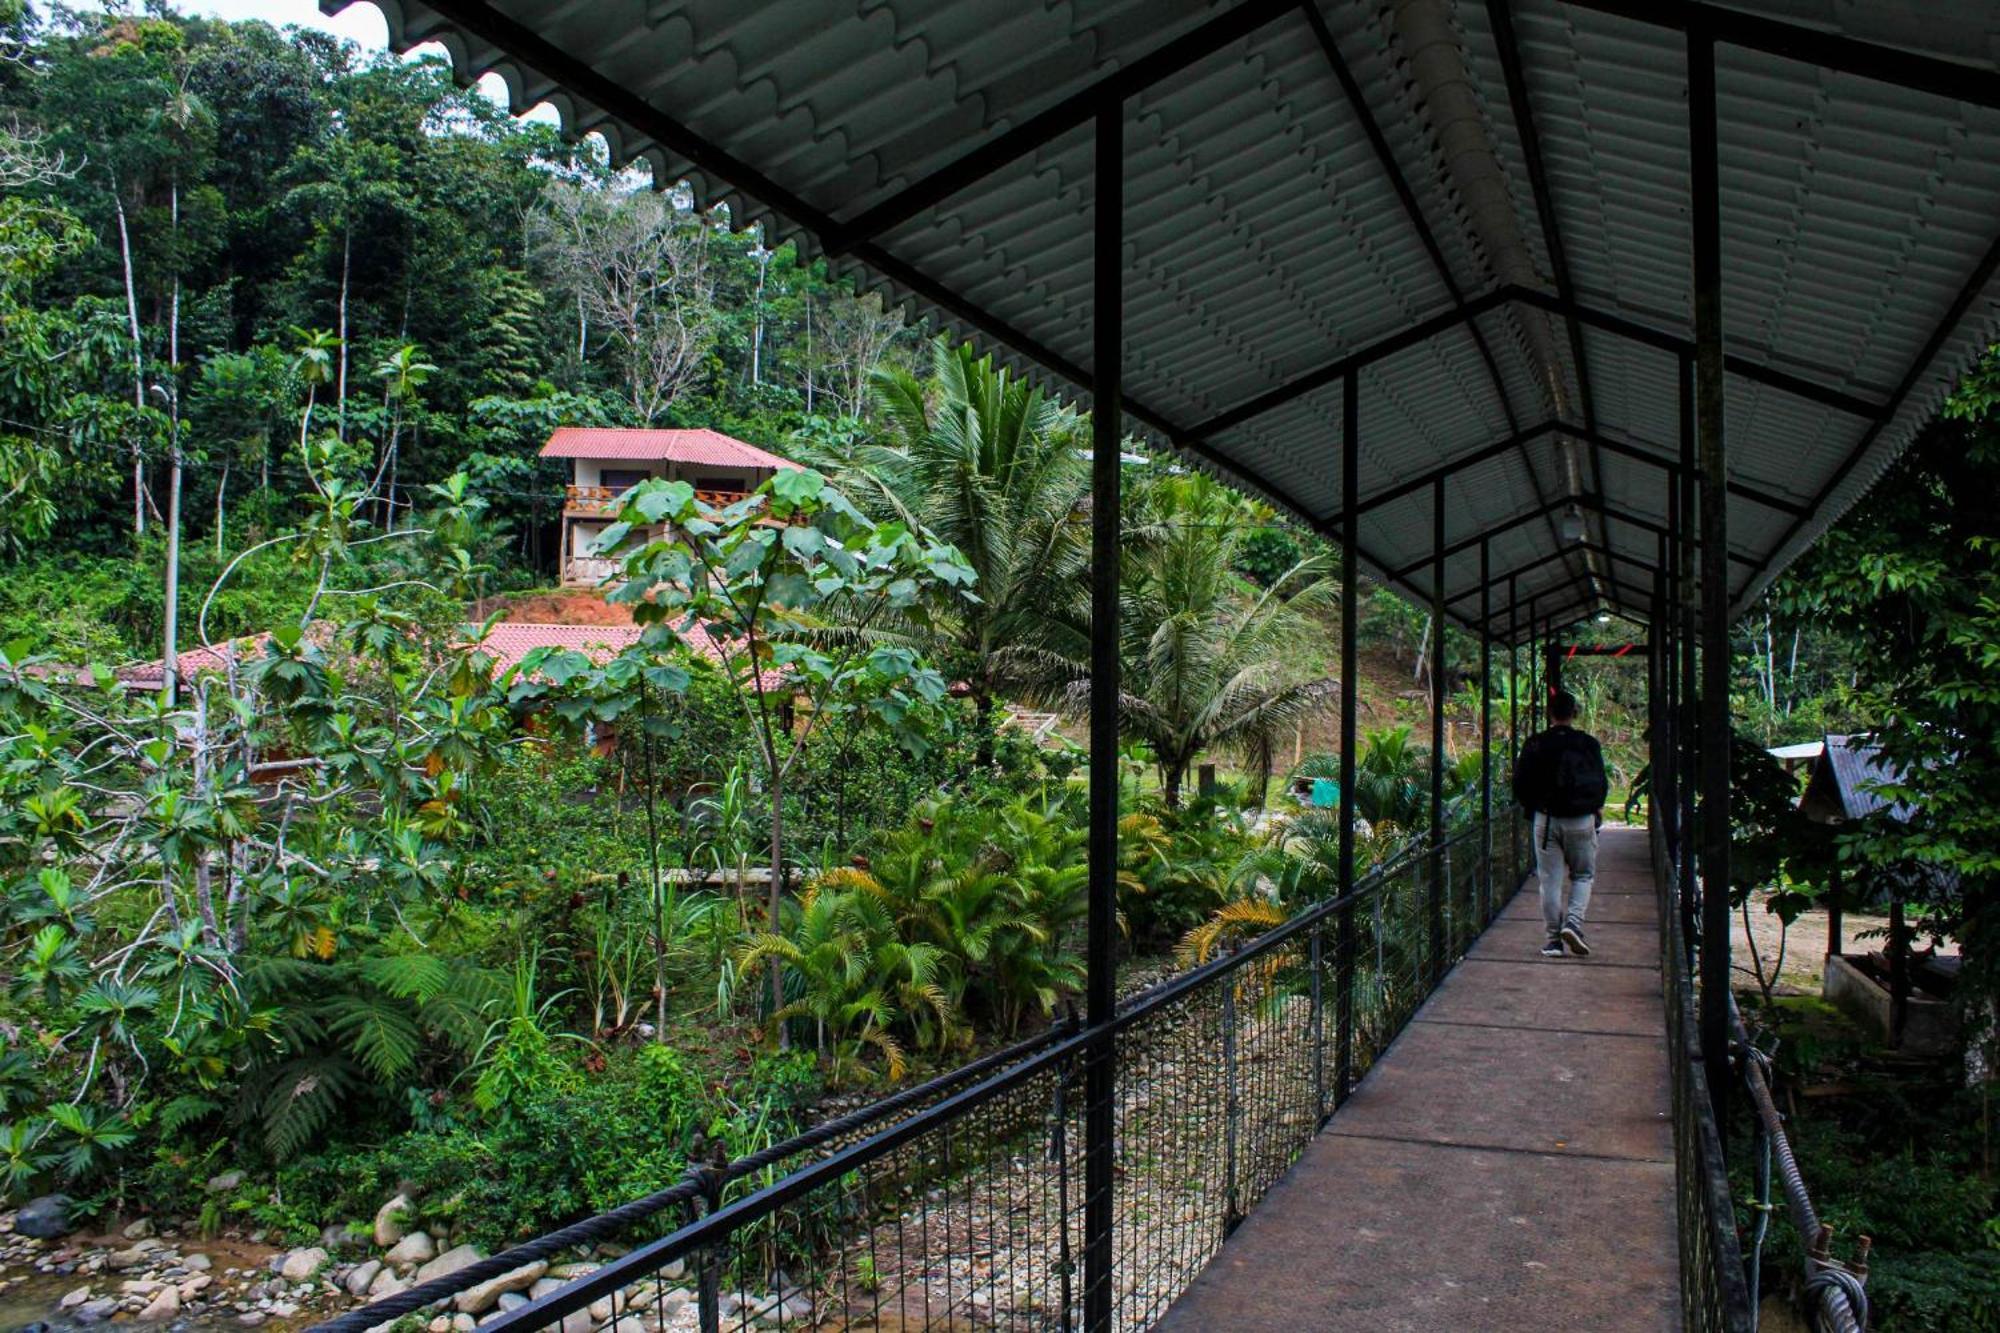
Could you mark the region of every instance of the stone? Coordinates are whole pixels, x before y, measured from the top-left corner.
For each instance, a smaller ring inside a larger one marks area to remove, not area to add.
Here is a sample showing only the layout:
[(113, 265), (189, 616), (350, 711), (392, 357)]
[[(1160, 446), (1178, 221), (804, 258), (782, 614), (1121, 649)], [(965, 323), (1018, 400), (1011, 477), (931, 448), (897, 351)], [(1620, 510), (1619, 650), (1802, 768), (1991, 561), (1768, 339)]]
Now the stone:
[(66, 1294), (59, 1303), (59, 1308), (66, 1311), (74, 1309), (92, 1299), (92, 1289), (87, 1285), (75, 1289)]
[(150, 1219), (145, 1217), (140, 1217), (123, 1228), (121, 1233), (125, 1239), (137, 1241), (153, 1236), (154, 1230), (153, 1225)]
[(431, 1320), (427, 1325), (427, 1333), (450, 1333), (453, 1324), (448, 1316), (440, 1315)]
[(314, 1246), (292, 1251), (284, 1255), (276, 1270), (279, 1276), (294, 1282), (307, 1280), (325, 1266), (329, 1258), (328, 1252), (322, 1247)]
[(177, 1289), (183, 1301), (192, 1300), (214, 1283), (213, 1276), (201, 1274), (189, 1278), (179, 1284)]
[(563, 1280), (550, 1276), (536, 1281), (529, 1290), (529, 1298), (537, 1300), (558, 1290), (564, 1285)]
[(383, 1205), (376, 1214), (373, 1221), (373, 1238), (376, 1246), (386, 1249), (395, 1245), (406, 1236), (406, 1224), (413, 1210), (413, 1203), (407, 1195), (399, 1193)]
[(369, 1300), (379, 1300), (406, 1290), (408, 1285), (389, 1268), (384, 1267), (371, 1282), (366, 1294)]
[(181, 1308), (180, 1296), (175, 1288), (167, 1287), (157, 1294), (138, 1316), (138, 1321), (144, 1323), (160, 1323), (169, 1321), (179, 1315)]
[(477, 1321), (469, 1314), (461, 1313), (452, 1316), (451, 1327), (455, 1333), (470, 1333), (477, 1325)]
[(57, 1194), (38, 1197), (30, 1201), (19, 1210), (14, 1219), (14, 1228), (18, 1234), (37, 1239), (57, 1239), (75, 1229), (68, 1213), (73, 1201), (67, 1196)]
[(115, 1271), (140, 1267), (150, 1262), (151, 1252), (158, 1247), (156, 1241), (142, 1241), (127, 1249), (113, 1252), (106, 1256), (106, 1266)]
[(456, 1295), (454, 1305), (460, 1313), (479, 1315), (492, 1307), (503, 1293), (516, 1292), (527, 1288), (547, 1272), (547, 1262), (538, 1260), (482, 1282)]
[(205, 1253), (196, 1253), (186, 1256), (182, 1261), (183, 1265), (190, 1270), (204, 1273), (213, 1267), (213, 1259)]
[(529, 1298), (519, 1292), (503, 1292), (498, 1299), (497, 1309), (505, 1313), (522, 1307), (530, 1303)]
[(415, 1231), (404, 1236), (392, 1246), (384, 1256), (384, 1261), (397, 1268), (427, 1263), (437, 1257), (437, 1249), (431, 1237), (423, 1231)]
[(485, 1257), (476, 1245), (464, 1244), (447, 1251), (419, 1267), (416, 1275), (419, 1283), (462, 1270)]
[(589, 1275), (599, 1270), (603, 1265), (590, 1262), (574, 1262), (551, 1267), (548, 1277), (565, 1281)]
[(292, 1318), (299, 1312), (300, 1306), (294, 1302), (282, 1301), (273, 1303), (270, 1313), (274, 1316), (280, 1318)]
[(664, 1266), (660, 1271), (660, 1276), (669, 1281), (678, 1281), (685, 1275), (685, 1261), (677, 1257)]
[(88, 1301), (75, 1309), (73, 1317), (81, 1324), (95, 1324), (109, 1319), (118, 1311), (120, 1302), (115, 1298), (106, 1297)]
[(240, 1169), (233, 1169), (209, 1178), (206, 1184), (207, 1191), (213, 1193), (233, 1191), (241, 1185), (245, 1178), (246, 1173)]
[(321, 1230), (320, 1245), (332, 1253), (357, 1243), (353, 1229), (353, 1224), (331, 1224)]
[(384, 1265), (381, 1260), (369, 1260), (356, 1266), (346, 1275), (343, 1284), (349, 1294), (357, 1298), (364, 1296), (378, 1275), (383, 1271)]
[(597, 1321), (584, 1309), (572, 1313), (564, 1318), (560, 1326), (560, 1333), (591, 1333), (597, 1326)]
[(120, 1292), (130, 1295), (150, 1296), (157, 1292), (162, 1286), (161, 1282), (150, 1279), (135, 1279), (122, 1282), (120, 1286)]
[(252, 1310), (238, 1315), (237, 1322), (241, 1325), (248, 1327), (257, 1327), (266, 1321), (267, 1317), (263, 1312)]

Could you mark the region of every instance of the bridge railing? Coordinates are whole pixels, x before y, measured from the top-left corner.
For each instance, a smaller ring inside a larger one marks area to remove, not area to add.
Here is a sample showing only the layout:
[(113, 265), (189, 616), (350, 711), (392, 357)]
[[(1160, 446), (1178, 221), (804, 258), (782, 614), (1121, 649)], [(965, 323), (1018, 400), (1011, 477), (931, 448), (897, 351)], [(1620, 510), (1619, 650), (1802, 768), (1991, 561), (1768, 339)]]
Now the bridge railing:
[(1752, 1040), (1732, 997), (1728, 1001), (1734, 1040), (1731, 1065), (1722, 1075), (1746, 1095), (1730, 1102), (1748, 1106), (1759, 1196), (1752, 1201), (1756, 1215), (1747, 1267), (1717, 1125), (1709, 1094), (1708, 1072), (1700, 1055), (1691, 951), (1684, 933), (1684, 921), (1695, 917), (1681, 910), (1674, 838), (1663, 823), (1653, 828), (1654, 867), (1662, 924), (1662, 960), (1673, 1083), (1683, 1315), (1687, 1329), (1752, 1333), (1758, 1322), (1755, 1313), (1762, 1244), (1772, 1211), (1770, 1195), (1774, 1164), (1785, 1213), (1800, 1237), (1805, 1256), (1804, 1291), (1816, 1328), (1832, 1333), (1863, 1333), (1867, 1326), (1864, 1237), (1862, 1266), (1853, 1270), (1830, 1256), (1830, 1233), (1819, 1220), (1768, 1083), (1768, 1059)]
[(1689, 947), (1685, 937), (1672, 839), (1664, 821), (1656, 818), (1651, 828), (1652, 857), (1660, 923), (1661, 961), (1668, 1042), (1674, 1134), (1680, 1290), (1684, 1328), (1692, 1333), (1752, 1333), (1757, 1324), (1745, 1274), (1721, 1138), (1709, 1091), (1709, 1073), (1701, 1057)]
[[(1148, 1328), (1193, 1280), (1242, 1217), (1289, 1166), (1518, 885), (1527, 864), (1526, 836), (1518, 819), (1460, 825), (1434, 848), (1421, 838), (1363, 877), (1351, 893), (1313, 906), (1240, 948), (1131, 997), (1101, 1030), (1070, 1023), (750, 1157), (692, 1171), (670, 1188), (347, 1314), (322, 1328), (356, 1333), (435, 1305), (479, 1315), (495, 1330), (918, 1328), (938, 1327), (1085, 1328), (1087, 1304), (1110, 1309), (1113, 1329)], [(1112, 1252), (1108, 1294), (1086, 1292), (1086, 1068), (1108, 1045), (1113, 1059)], [(545, 1267), (662, 1215), (681, 1219), (672, 1231), (613, 1258)]]

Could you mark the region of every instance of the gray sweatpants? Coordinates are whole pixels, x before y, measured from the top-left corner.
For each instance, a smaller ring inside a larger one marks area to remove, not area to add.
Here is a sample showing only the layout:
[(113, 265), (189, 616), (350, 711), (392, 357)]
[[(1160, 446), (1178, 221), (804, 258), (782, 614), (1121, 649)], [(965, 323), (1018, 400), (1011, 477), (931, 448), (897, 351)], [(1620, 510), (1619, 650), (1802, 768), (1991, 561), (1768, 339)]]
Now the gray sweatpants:
[[(1532, 824), (1543, 917), (1548, 937), (1554, 940), (1565, 924), (1580, 928), (1584, 921), (1594, 881), (1597, 844), (1596, 816), (1554, 817), (1537, 813)], [(1565, 871), (1569, 880), (1568, 904), (1565, 910), (1563, 883)]]

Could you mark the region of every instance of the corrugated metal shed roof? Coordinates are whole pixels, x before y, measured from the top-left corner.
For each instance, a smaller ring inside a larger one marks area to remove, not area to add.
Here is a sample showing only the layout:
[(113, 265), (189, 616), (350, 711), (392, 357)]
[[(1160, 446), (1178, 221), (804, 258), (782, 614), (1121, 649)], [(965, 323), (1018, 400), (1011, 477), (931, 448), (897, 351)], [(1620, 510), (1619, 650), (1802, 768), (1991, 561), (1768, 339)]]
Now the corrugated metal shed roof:
[[(1447, 464), (1478, 460), (1447, 480), (1447, 541), (1495, 528), (1490, 566), (1548, 612), (1607, 605), (1642, 614), (1681, 434), (1680, 367), (1692, 335), (1686, 26), (1702, 23), (1716, 34), (1732, 601), (1739, 609), (1854, 501), (1911, 438), (1995, 329), (1993, 277), (2000, 255), (2000, 0), (1950, 4), (1767, 0), (1736, 8), (1623, 0), (1404, 0), (1364, 3), (1185, 0), (867, 0), (852, 7), (689, 0), (380, 0), (395, 46), (442, 40), (463, 75), (499, 72), (520, 108), (547, 99), (573, 131), (603, 131), (617, 160), (646, 159), (661, 183), (687, 179), (700, 199), (834, 260), (865, 284), (1087, 399), (1091, 374), (1093, 111), (1108, 94), (1125, 106), (1125, 408), (1135, 424), (1329, 532), (1355, 512), (1366, 561), (1384, 577), (1423, 561), (1432, 547), (1430, 496), (1407, 489)], [(1362, 462), (1358, 495), (1339, 492), (1340, 361), (1357, 355)], [(1461, 619), (1478, 614), (1477, 550), (1447, 562), (1447, 590)], [(1556, 518), (1571, 500), (1586, 510), (1590, 542), (1563, 550)]]
[(666, 461), (713, 466), (797, 470), (798, 464), (711, 429), (669, 429), (558, 427), (540, 451), (542, 457), (577, 459), (612, 459), (624, 461)]

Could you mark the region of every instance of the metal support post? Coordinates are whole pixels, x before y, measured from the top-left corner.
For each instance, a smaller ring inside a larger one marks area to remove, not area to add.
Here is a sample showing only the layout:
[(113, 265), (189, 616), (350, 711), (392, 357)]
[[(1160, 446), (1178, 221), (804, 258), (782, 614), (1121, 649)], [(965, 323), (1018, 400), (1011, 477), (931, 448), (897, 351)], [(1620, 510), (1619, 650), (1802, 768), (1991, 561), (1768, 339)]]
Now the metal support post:
[(1119, 803), (1119, 583), (1122, 327), (1123, 104), (1111, 99), (1096, 114), (1093, 333), (1092, 589), (1089, 771), (1087, 1017), (1095, 1036), (1087, 1056), (1085, 1129), (1084, 1326), (1088, 1333), (1105, 1333), (1111, 1328), (1113, 1299), (1114, 1143), (1114, 1039), (1108, 1027), (1115, 1013), (1114, 962)]
[(1433, 485), (1432, 637), (1430, 683), (1431, 758), (1429, 828), (1430, 855), (1429, 930), (1432, 981), (1443, 975), (1446, 965), (1446, 861), (1443, 850), (1444, 830), (1443, 792), (1446, 740), (1444, 702), (1446, 686), (1445, 621), (1445, 483), (1441, 476)]
[(1696, 433), (1700, 466), (1702, 673), (1701, 707), (1703, 816), (1700, 842), (1703, 889), (1701, 968), (1701, 1044), (1718, 1125), (1727, 1126), (1730, 962), (1730, 838), (1729, 629), (1723, 351), (1716, 73), (1713, 33), (1704, 21), (1695, 20), (1687, 31), (1690, 126), (1690, 198), (1693, 233)]
[(1342, 504), (1350, 510), (1341, 531), (1341, 654), (1338, 896), (1342, 902), (1336, 922), (1337, 1011), (1336, 1106), (1345, 1102), (1352, 1087), (1355, 983), (1355, 922), (1351, 899), (1356, 881), (1354, 833), (1358, 694), (1358, 520), (1352, 499), (1358, 494), (1358, 376), (1350, 371), (1343, 380), (1342, 409)]
[(1492, 877), (1493, 860), (1492, 851), (1492, 647), (1490, 594), (1488, 588), (1490, 556), (1490, 544), (1483, 539), (1480, 544), (1481, 616), (1481, 710), (1480, 733), (1481, 759), (1481, 849), (1480, 894), (1478, 920), (1481, 926), (1490, 918), (1493, 892)]

